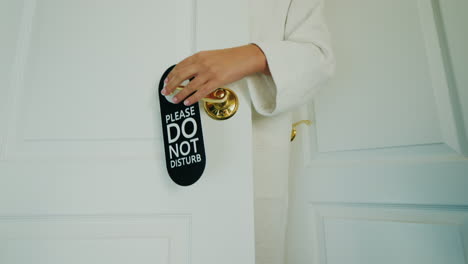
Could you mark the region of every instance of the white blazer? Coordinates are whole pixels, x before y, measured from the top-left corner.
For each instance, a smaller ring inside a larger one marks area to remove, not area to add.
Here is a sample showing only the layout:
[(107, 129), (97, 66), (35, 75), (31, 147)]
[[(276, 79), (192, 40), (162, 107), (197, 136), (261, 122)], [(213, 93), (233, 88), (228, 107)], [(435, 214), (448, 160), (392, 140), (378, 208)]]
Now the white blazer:
[(288, 194), (289, 153), (291, 126), (293, 121), (291, 113), (299, 107), (313, 99), (317, 92), (331, 76), (334, 70), (335, 63), (330, 43), (329, 33), (323, 17), (323, 0), (251, 0), (250, 28), (251, 42), (260, 47), (265, 55), (272, 75), (256, 74), (246, 78), (247, 84), (255, 110), (253, 114), (254, 164), (256, 264), (284, 264), (285, 235), (287, 222)]
[(251, 35), (251, 41), (259, 46), (266, 56), (272, 76), (266, 76), (262, 74), (258, 74), (249, 79), (249, 88), (254, 106), (258, 113), (268, 116), (275, 115), (290, 110), (311, 100), (314, 94), (322, 87), (324, 82), (332, 75), (335, 65), (330, 43), (328, 30), (323, 17), (323, 0), (252, 0), (250, 23)]

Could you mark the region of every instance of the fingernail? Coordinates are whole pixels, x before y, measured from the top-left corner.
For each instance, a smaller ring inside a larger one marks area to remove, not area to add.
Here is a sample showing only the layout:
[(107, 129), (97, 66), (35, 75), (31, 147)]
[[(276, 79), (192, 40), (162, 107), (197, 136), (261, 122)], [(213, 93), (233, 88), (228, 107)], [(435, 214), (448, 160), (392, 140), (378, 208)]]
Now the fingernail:
[(164, 81), (165, 85), (166, 83), (167, 85), (168, 79), (167, 77)]
[(187, 100), (185, 100), (184, 103), (185, 106), (189, 106), (190, 104), (191, 103)]
[(174, 97), (173, 100), (174, 103), (177, 103), (179, 101), (177, 97)]
[(166, 95), (167, 92), (165, 88), (161, 90), (161, 94)]

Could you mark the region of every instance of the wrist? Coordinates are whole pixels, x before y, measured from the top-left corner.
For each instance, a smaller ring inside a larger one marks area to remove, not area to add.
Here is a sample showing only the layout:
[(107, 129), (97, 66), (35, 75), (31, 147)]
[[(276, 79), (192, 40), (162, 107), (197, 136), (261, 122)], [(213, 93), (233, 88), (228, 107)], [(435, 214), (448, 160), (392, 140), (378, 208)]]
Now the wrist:
[(250, 50), (252, 60), (253, 68), (251, 74), (257, 73), (270, 74), (270, 73), (266, 57), (262, 50), (259, 46), (254, 43), (249, 44), (245, 46)]

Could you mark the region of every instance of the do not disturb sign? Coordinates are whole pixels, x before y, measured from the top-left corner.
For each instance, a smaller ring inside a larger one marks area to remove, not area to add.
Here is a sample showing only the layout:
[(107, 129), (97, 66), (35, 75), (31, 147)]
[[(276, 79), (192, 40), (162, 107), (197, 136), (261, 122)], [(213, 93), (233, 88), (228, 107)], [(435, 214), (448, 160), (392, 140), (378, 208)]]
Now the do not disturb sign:
[(164, 86), (164, 81), (169, 73), (175, 66), (168, 68), (160, 80), (159, 87), (159, 97), (162, 126), (164, 141), (165, 157), (168, 174), (175, 183), (182, 186), (188, 186), (194, 184), (202, 175), (206, 164), (206, 160), (200, 113), (198, 103), (191, 106), (186, 106), (182, 103), (178, 104), (174, 104), (170, 102), (160, 93)]

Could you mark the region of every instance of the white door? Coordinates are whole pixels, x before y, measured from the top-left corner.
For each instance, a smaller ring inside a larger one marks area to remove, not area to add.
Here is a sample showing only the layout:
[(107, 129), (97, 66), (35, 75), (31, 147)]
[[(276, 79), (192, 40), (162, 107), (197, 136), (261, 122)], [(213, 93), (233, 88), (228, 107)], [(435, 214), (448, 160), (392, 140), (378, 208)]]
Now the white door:
[(326, 18), (330, 26), (337, 60), (336, 76), (329, 87), (325, 88), (310, 107), (310, 111), (297, 119), (313, 119), (314, 123), (309, 129), (299, 128), (299, 138), (293, 144), (295, 149), (293, 166), (294, 174), (292, 186), (295, 192), (291, 202), (292, 212), (289, 248), (289, 263), (299, 264), (312, 263), (345, 264), (445, 263), (458, 264), (467, 263), (468, 249), (468, 81), (468, 42), (467, 19), (468, 1), (456, 0), (439, 1), (420, 0), (326, 0)]
[(214, 264), (219, 263), (250, 263), (254, 262), (250, 107), (242, 81), (230, 86), (240, 98), (239, 112), (232, 118), (223, 122), (211, 119), (201, 110), (207, 160), (204, 174), (198, 182), (188, 188), (173, 184), (166, 171), (157, 91), (159, 79), (167, 68), (195, 51), (244, 44), (248, 39), (247, 1), (215, 0), (132, 0), (0, 0), (0, 264), (115, 263), (172, 263)]

